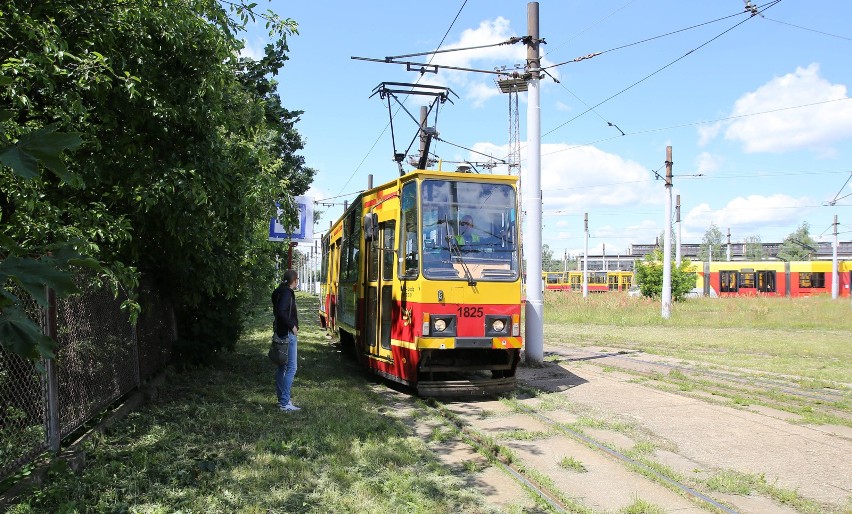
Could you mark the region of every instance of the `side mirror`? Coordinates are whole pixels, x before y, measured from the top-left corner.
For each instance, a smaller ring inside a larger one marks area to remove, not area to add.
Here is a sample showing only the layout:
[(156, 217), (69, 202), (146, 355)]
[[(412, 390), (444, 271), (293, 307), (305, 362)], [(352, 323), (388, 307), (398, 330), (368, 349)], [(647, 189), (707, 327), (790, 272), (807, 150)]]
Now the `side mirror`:
[(363, 222), (363, 228), (364, 240), (367, 242), (371, 242), (378, 238), (378, 221), (376, 213), (368, 213), (364, 215)]

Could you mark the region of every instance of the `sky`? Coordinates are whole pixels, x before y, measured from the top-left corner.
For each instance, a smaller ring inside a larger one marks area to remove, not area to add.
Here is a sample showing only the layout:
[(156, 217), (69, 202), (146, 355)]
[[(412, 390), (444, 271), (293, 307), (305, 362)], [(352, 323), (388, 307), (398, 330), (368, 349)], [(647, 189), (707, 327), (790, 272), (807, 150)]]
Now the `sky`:
[[(680, 195), (683, 243), (699, 243), (712, 222), (735, 243), (757, 235), (764, 242), (778, 242), (806, 221), (816, 241), (831, 241), (833, 217), (838, 215), (841, 241), (852, 241), (852, 102), (849, 98), (852, 2), (833, 0), (818, 2), (761, 0), (762, 16), (748, 16), (743, 0), (543, 0), (539, 3), (543, 66), (553, 66), (541, 83), (541, 167), (543, 195), (543, 240), (557, 256), (583, 253), (583, 213), (589, 213), (589, 252), (626, 255), (631, 244), (653, 243), (665, 225), (665, 186), (654, 174), (665, 174), (666, 146), (673, 147), (673, 195)], [(373, 174), (376, 185), (398, 178), (385, 102), (369, 95), (381, 81), (449, 86), (458, 97), (440, 107), (436, 128), (442, 140), (431, 147), (445, 171), (464, 161), (485, 162), (508, 157), (510, 136), (509, 96), (500, 93), (491, 74), (448, 70), (421, 75), (401, 65), (353, 60), (353, 56), (374, 58), (490, 44), (527, 34), (527, 2), (503, 0), (435, 0), (431, 2), (335, 1), (293, 2), (277, 0), (260, 6), (299, 23), (299, 34), (289, 37), (289, 60), (277, 78), (284, 107), (304, 111), (297, 126), (307, 145), (301, 153), (318, 172), (310, 192), (323, 216), (315, 229), (319, 234), (343, 212), (342, 200), (352, 200)], [(527, 48), (517, 44), (402, 59), (483, 70), (522, 65)], [(413, 120), (400, 110), (393, 121), (397, 145), (403, 151), (418, 130)], [(526, 170), (527, 93), (518, 95), (522, 182)], [(245, 34), (244, 55), (259, 56), (265, 42), (265, 30), (259, 25)], [(410, 96), (405, 105), (416, 117), (422, 100)], [(565, 64), (560, 63), (599, 52), (597, 56)], [(507, 168), (498, 164), (491, 172), (505, 173)]]

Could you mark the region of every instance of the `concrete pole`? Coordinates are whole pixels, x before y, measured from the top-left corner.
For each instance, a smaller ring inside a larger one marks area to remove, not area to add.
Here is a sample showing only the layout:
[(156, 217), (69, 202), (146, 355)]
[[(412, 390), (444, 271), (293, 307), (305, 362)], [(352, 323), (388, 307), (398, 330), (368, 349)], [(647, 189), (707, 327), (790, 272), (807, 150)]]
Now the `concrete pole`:
[(608, 271), (607, 264), (606, 256), (605, 243), (603, 243), (602, 246), (602, 267), (603, 271)]
[(588, 298), (588, 245), (589, 241), (588, 218), (588, 213), (585, 213), (584, 220), (584, 247), (583, 262), (582, 285), (583, 297)]
[(373, 176), (372, 174), (368, 174), (367, 188), (368, 190), (373, 188)]
[(838, 261), (838, 216), (834, 215), (834, 235), (832, 259), (832, 299), (837, 299), (839, 295), (839, 284)]
[(682, 257), (681, 248), (682, 243), (681, 234), (681, 221), (680, 216), (681, 210), (680, 199), (680, 195), (676, 195), (676, 200), (676, 258), (675, 260), (678, 267), (680, 266)]
[(527, 4), (529, 42), (527, 48), (527, 63), (530, 75), (528, 88), (527, 137), (527, 154), (528, 160), (527, 175), (524, 187), (525, 194), (523, 198), (527, 217), (526, 224), (526, 248), (528, 265), (526, 287), (525, 333), (526, 357), (527, 362), (540, 365), (543, 361), (543, 295), (541, 278), (542, 274), (542, 201), (541, 178), (541, 150), (539, 37), (539, 2), (531, 2)]
[(665, 163), (666, 167), (665, 194), (664, 242), (662, 299), (662, 317), (669, 320), (671, 313), (672, 296), (671, 283), (672, 274), (671, 263), (671, 238), (672, 198), (672, 146), (666, 146), (666, 159)]
[(726, 259), (729, 263), (730, 262), (732, 258), (731, 243), (731, 237), (730, 228), (728, 228), (727, 235), (727, 242)]
[(563, 271), (564, 275), (564, 279), (567, 280), (567, 276), (568, 268), (567, 270), (568, 262), (567, 249), (564, 250), (563, 263), (564, 270)]

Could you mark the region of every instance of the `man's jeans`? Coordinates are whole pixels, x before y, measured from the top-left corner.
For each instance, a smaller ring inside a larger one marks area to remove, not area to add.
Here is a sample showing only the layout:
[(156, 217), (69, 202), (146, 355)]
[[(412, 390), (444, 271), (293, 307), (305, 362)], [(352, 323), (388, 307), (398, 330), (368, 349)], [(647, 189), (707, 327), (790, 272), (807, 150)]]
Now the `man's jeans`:
[(289, 404), (291, 400), (291, 388), (297, 368), (297, 336), (291, 333), (287, 335), (289, 343), (287, 364), (279, 365), (275, 374), (275, 383), (280, 408)]

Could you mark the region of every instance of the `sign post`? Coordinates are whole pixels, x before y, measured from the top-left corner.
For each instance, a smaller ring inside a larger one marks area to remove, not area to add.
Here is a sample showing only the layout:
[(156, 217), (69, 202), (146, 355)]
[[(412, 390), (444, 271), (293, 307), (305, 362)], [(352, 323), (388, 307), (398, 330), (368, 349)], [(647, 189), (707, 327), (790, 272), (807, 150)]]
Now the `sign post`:
[(281, 223), (283, 212), (279, 202), (275, 202), (276, 208), (276, 216), (270, 219), (269, 237), (268, 241), (284, 242), (288, 242), (288, 269), (292, 269), (292, 256), (293, 248), (300, 242), (311, 242), (313, 239), (313, 221), (314, 217), (313, 206), (314, 205), (313, 198), (306, 196), (299, 196), (292, 198), (297, 208), (297, 214), (294, 227), (287, 227)]

